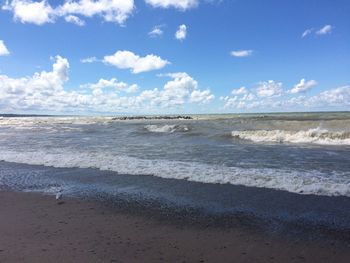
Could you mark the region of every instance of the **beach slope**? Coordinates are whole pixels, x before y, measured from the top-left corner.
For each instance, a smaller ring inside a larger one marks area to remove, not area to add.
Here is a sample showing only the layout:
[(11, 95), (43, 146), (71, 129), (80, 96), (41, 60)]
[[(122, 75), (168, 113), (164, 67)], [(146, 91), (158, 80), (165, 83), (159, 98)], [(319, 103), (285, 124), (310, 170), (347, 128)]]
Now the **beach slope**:
[(74, 199), (64, 199), (64, 203), (59, 205), (53, 196), (46, 196), (34, 193), (24, 193), (5, 191), (0, 191), (1, 204), (0, 209), (0, 262), (339, 262), (350, 262), (350, 249), (345, 245), (330, 242), (326, 243), (313, 240), (290, 240), (279, 237), (271, 237), (253, 230), (237, 227), (228, 228), (208, 227), (201, 225), (172, 224), (165, 221), (161, 222), (152, 218), (130, 214), (94, 201)]

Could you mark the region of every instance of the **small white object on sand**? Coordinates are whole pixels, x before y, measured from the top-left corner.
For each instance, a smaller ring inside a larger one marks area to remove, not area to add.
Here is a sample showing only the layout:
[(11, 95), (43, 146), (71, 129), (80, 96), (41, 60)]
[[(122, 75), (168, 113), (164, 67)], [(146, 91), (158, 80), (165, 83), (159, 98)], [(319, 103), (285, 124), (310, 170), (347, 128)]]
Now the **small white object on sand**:
[(58, 201), (62, 199), (63, 197), (62, 190), (61, 190), (57, 193), (56, 194), (56, 200)]

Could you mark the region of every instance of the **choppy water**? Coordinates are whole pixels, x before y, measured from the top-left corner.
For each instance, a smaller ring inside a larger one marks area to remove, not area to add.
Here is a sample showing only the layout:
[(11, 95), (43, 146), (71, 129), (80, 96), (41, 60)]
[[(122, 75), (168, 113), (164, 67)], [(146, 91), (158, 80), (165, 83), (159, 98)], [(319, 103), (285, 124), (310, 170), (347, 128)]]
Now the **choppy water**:
[(111, 170), (121, 174), (131, 174), (137, 176), (148, 175), (210, 183), (230, 184), (252, 186), (286, 190), (292, 192), (305, 194), (350, 196), (350, 113), (287, 113), (289, 114), (239, 115), (223, 115), (193, 116), (194, 120), (145, 120), (119, 121), (109, 117), (24, 117), (20, 118), (6, 117), (0, 118), (0, 160), (12, 162), (59, 167), (97, 168), (103, 170)]

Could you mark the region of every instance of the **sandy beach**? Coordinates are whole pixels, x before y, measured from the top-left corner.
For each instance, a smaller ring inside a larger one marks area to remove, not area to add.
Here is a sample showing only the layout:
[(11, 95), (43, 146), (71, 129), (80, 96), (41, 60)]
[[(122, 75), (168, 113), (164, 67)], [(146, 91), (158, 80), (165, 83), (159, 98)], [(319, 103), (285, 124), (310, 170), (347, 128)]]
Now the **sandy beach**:
[(281, 237), (270, 237), (256, 231), (238, 227), (224, 228), (199, 225), (184, 225), (161, 221), (148, 217), (129, 214), (96, 201), (82, 200), (72, 198), (64, 199), (64, 203), (59, 206), (53, 196), (46, 196), (35, 193), (24, 193), (8, 191), (1, 191), (0, 196), (1, 203), (0, 210), (0, 262), (350, 262), (350, 252), (348, 244), (310, 240), (294, 240)]
[(100, 262), (145, 263), (350, 263), (350, 19), (350, 0), (277, 1), (264, 0), (0, 0), (0, 263), (96, 263)]

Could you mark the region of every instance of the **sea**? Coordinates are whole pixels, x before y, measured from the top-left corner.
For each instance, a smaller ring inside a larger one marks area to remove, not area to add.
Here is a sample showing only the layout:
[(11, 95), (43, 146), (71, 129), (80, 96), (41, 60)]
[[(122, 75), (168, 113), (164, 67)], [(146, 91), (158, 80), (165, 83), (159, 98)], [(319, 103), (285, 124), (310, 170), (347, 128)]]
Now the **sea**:
[[(51, 194), (62, 192), (66, 195), (83, 193), (108, 194), (112, 196), (131, 196), (158, 200), (163, 199), (181, 205), (199, 204), (215, 210), (260, 210), (261, 214), (267, 211), (271, 214), (278, 210), (280, 215), (287, 215), (329, 219), (334, 214), (340, 215), (339, 223), (345, 222), (350, 229), (350, 212), (343, 210), (350, 206), (350, 112), (317, 112), (311, 113), (226, 114), (208, 115), (190, 115), (186, 118), (166, 118), (150, 116), (143, 118), (117, 118), (113, 116), (23, 116), (0, 116), (0, 187), (23, 191), (34, 191)], [(296, 200), (322, 210), (312, 214), (307, 206), (296, 206)], [(282, 193), (282, 198), (275, 198), (274, 192)], [(284, 210), (283, 205), (289, 202), (289, 211)], [(275, 208), (270, 206), (275, 202)]]

